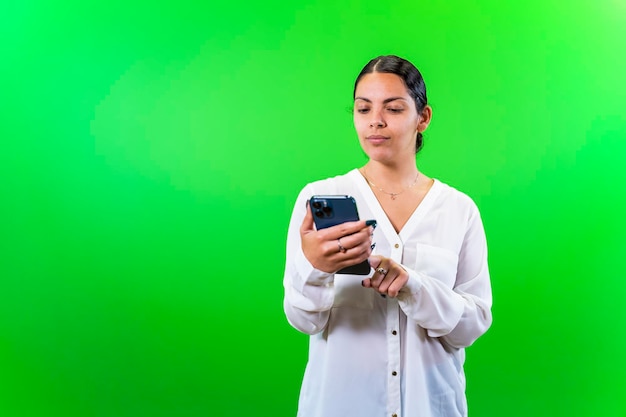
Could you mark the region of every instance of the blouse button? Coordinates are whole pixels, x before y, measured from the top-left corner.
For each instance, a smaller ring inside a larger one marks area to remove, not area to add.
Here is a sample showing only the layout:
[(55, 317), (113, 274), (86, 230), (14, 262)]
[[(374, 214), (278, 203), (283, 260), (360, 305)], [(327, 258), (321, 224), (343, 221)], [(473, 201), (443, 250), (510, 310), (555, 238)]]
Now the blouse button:
[(392, 373), (393, 376), (396, 376), (397, 374), (396, 370), (395, 372), (394, 370)]
[(399, 244), (397, 242), (394, 246), (396, 249), (399, 248)]
[(397, 415), (398, 414), (394, 413), (390, 416), (393, 417), (397, 417)]
[(392, 332), (392, 335), (397, 335), (397, 331), (396, 330), (392, 330), (391, 334)]

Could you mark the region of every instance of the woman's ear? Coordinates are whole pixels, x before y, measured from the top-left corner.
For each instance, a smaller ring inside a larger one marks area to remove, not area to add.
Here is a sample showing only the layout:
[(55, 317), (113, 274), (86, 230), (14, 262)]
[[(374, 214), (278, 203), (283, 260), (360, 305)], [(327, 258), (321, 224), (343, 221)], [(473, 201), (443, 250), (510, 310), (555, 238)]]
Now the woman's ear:
[(432, 108), (428, 105), (426, 105), (419, 116), (419, 119), (417, 127), (417, 131), (421, 133), (422, 132), (426, 130), (430, 123), (432, 116)]

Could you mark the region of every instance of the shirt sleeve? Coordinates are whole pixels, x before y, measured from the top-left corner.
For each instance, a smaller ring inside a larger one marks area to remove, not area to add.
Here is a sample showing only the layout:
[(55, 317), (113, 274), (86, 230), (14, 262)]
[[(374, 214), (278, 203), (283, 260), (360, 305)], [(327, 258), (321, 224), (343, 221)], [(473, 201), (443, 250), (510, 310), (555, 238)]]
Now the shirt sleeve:
[(447, 344), (455, 348), (463, 348), (469, 346), (489, 328), (492, 322), (492, 297), (487, 258), (487, 245), (483, 226), (478, 210), (473, 206), (460, 250), (455, 285), (451, 288), (439, 280), (416, 271), (405, 268), (409, 273), (409, 280), (398, 296), (400, 305), (407, 316), (426, 329), (430, 337), (439, 337)]
[(283, 281), (284, 291), (284, 311), (289, 322), (293, 327), (306, 334), (315, 334), (323, 330), (326, 326), (334, 299), (334, 275), (315, 269), (306, 258), (301, 248), (300, 227), (306, 212), (307, 199), (313, 194), (309, 187), (305, 187), (298, 197), (293, 211), (288, 230), (287, 240), (285, 273)]

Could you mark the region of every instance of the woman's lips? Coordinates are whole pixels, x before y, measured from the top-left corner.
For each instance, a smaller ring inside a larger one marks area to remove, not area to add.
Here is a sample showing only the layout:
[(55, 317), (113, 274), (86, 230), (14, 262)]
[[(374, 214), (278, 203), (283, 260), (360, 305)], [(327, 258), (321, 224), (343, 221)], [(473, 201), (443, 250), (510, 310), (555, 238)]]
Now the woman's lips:
[(385, 136), (379, 135), (371, 135), (366, 137), (366, 139), (370, 142), (374, 144), (379, 144), (384, 142), (390, 138)]

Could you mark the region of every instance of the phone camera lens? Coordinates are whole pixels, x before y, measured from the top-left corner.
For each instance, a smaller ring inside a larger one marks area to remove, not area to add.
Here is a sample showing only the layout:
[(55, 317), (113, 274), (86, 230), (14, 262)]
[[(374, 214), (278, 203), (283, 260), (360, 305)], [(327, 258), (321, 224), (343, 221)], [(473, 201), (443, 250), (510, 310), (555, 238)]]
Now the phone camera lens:
[(332, 211), (332, 208), (327, 206), (322, 209), (323, 211), (326, 215), (330, 215)]
[(324, 213), (320, 210), (316, 210), (315, 213), (316, 216), (322, 218), (324, 217)]
[(321, 203), (316, 201), (317, 202), (313, 202), (312, 207), (316, 209), (320, 209), (322, 206), (322, 204)]

